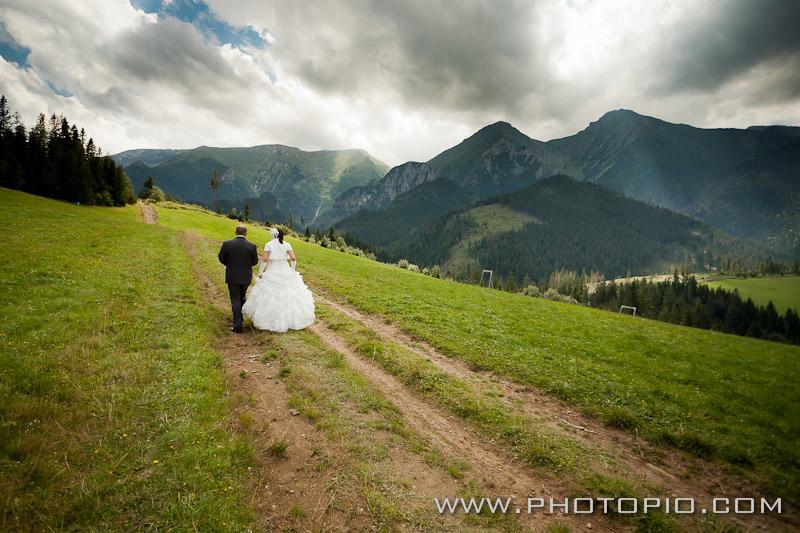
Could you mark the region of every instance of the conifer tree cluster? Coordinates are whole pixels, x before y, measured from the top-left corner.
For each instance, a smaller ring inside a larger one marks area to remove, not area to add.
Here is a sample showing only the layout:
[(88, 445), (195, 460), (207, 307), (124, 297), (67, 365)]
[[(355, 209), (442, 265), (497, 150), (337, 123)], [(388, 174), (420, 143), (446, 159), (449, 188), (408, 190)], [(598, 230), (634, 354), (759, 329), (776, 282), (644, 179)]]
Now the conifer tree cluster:
[(771, 301), (765, 306), (758, 306), (751, 299), (743, 300), (737, 291), (727, 291), (721, 288), (713, 289), (706, 285), (698, 283), (694, 276), (679, 278), (677, 273), (671, 281), (655, 282), (640, 280), (619, 284), (612, 282), (599, 285), (590, 298), (590, 306), (615, 311), (622, 305), (637, 306), (637, 315), (662, 321), (757, 338), (800, 344), (800, 319), (796, 310), (789, 309), (781, 316)]
[(40, 114), (36, 123), (28, 132), (18, 112), (13, 113), (4, 94), (0, 99), (0, 186), (16, 189), (38, 195), (82, 204), (112, 206), (121, 206), (135, 201), (131, 184), (126, 174), (110, 157), (103, 155), (90, 137), (87, 141), (85, 131), (70, 124), (64, 116), (52, 115), (48, 121), (44, 114)]

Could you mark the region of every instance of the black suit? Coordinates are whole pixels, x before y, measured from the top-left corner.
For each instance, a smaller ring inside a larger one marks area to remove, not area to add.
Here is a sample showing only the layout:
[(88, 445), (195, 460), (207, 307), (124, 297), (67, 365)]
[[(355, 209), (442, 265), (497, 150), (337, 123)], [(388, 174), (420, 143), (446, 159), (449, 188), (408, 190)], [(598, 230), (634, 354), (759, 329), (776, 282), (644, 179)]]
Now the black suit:
[(225, 279), (229, 288), (233, 317), (233, 330), (241, 332), (243, 325), (242, 307), (245, 301), (246, 291), (252, 280), (253, 273), (252, 269), (259, 261), (258, 253), (256, 245), (248, 241), (241, 235), (233, 239), (224, 241), (218, 256), (220, 262), (226, 266), (226, 274)]

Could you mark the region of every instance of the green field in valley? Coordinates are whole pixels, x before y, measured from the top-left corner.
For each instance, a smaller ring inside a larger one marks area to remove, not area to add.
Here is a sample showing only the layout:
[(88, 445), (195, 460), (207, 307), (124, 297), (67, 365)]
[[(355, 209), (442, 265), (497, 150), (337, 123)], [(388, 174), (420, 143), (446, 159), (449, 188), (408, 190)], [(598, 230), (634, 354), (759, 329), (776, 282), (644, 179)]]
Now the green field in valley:
[[(291, 240), (299, 257), (299, 267), (309, 284), (344, 299), (361, 310), (381, 316), (446, 353), (469, 363), (473, 368), (489, 370), (553, 394), (613, 426), (629, 429), (652, 441), (677, 446), (699, 456), (717, 459), (758, 479), (773, 492), (796, 497), (800, 491), (797, 442), (800, 435), (798, 374), (800, 347), (689, 328), (436, 279), (297, 240)], [(159, 208), (159, 223), (176, 229), (196, 231), (212, 239), (229, 239), (235, 222), (190, 208)], [(248, 236), (260, 245), (268, 238), (266, 228), (254, 228)]]
[(705, 282), (712, 287), (720, 287), (729, 291), (738, 290), (742, 298), (751, 298), (757, 305), (766, 305), (769, 301), (773, 302), (779, 314), (783, 314), (789, 307), (800, 311), (800, 275), (788, 275), (784, 276), (777, 276), (746, 278), (729, 278)]

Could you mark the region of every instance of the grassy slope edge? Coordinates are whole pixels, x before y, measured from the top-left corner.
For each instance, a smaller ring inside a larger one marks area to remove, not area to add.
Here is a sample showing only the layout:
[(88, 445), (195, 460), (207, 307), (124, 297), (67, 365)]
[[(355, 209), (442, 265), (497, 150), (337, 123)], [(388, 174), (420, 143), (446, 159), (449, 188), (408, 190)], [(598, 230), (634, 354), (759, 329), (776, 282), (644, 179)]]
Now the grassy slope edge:
[(98, 530), (167, 529), (192, 526), (202, 530), (247, 529), (255, 520), (244, 499), (243, 474), (252, 457), (247, 443), (226, 430), (225, 384), (219, 354), (211, 349), (212, 322), (195, 288), (188, 260), (173, 231), (140, 223), (135, 206), (118, 209), (81, 207), (0, 189), (0, 216), (5, 254), (0, 258), (0, 317), (0, 488), (2, 511), (0, 530)]

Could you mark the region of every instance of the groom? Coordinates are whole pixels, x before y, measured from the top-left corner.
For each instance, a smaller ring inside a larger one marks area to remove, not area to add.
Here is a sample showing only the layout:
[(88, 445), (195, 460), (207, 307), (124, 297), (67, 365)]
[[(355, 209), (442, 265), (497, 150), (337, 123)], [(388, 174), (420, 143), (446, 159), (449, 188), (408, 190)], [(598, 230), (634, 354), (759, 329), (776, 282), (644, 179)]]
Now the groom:
[(252, 280), (253, 273), (252, 269), (259, 261), (257, 246), (246, 239), (247, 227), (240, 225), (235, 228), (236, 237), (223, 242), (222, 246), (218, 255), (219, 261), (226, 266), (226, 282), (229, 288), (233, 317), (233, 325), (230, 330), (237, 333), (243, 333), (243, 322), (242, 307), (245, 301), (246, 291)]

